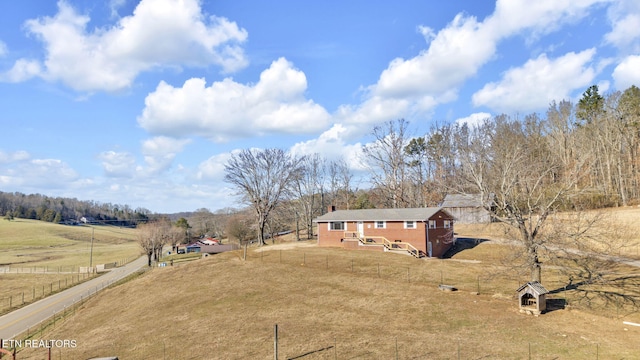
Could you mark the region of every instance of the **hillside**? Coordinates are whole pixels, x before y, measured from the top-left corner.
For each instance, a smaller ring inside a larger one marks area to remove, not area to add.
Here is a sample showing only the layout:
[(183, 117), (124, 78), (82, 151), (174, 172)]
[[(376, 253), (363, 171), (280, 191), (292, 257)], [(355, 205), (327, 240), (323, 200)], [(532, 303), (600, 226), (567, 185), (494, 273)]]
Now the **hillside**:
[[(85, 303), (83, 307), (42, 337), (49, 339), (74, 339), (77, 348), (53, 350), (52, 358), (83, 359), (94, 356), (118, 356), (122, 359), (273, 359), (274, 345), (273, 333), (275, 323), (279, 328), (279, 358), (330, 359), (391, 359), (397, 353), (399, 359), (504, 358), (573, 359), (596, 358), (640, 358), (639, 328), (622, 325), (623, 320), (636, 321), (640, 319), (616, 315), (615, 310), (596, 314), (575, 310), (556, 310), (539, 317), (519, 314), (513, 294), (520, 280), (489, 274), (490, 263), (500, 254), (500, 246), (487, 242), (462, 252), (467, 260), (419, 260), (401, 255), (314, 247), (313, 243), (303, 242), (292, 248), (273, 245), (250, 251), (248, 261), (241, 261), (239, 253), (226, 253), (174, 267), (159, 268), (137, 279), (107, 291)], [(44, 357), (41, 349), (20, 351), (20, 359)], [(439, 292), (436, 285), (443, 282), (459, 287), (457, 292)], [(548, 287), (562, 285), (553, 283), (553, 274), (544, 274), (549, 281)]]
[(85, 226), (67, 226), (34, 220), (20, 219), (10, 221), (0, 220), (0, 266), (26, 267), (43, 266), (73, 268), (77, 270), (77, 266), (88, 266), (92, 258), (94, 264), (119, 261), (127, 258), (136, 257), (140, 254), (140, 248), (136, 241), (135, 229), (107, 225)]

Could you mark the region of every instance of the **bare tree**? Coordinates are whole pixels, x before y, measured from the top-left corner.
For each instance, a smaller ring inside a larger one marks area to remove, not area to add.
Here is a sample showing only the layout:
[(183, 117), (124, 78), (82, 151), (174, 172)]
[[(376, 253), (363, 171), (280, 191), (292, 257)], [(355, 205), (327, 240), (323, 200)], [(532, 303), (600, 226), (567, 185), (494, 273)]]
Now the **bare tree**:
[(240, 246), (244, 248), (243, 256), (243, 260), (246, 260), (246, 254), (247, 246), (250, 240), (255, 238), (257, 234), (256, 228), (254, 223), (248, 219), (248, 217), (240, 213), (236, 213), (235, 215), (231, 216), (229, 220), (226, 225), (226, 232), (232, 241), (237, 241)]
[(296, 157), (280, 149), (251, 150), (245, 149), (231, 156), (225, 167), (225, 180), (236, 188), (238, 193), (246, 203), (250, 204), (255, 212), (258, 230), (258, 239), (260, 246), (265, 244), (264, 237), (265, 227), (271, 212), (288, 194), (289, 188), (293, 180), (299, 176), (303, 157)]
[(363, 146), (362, 150), (366, 163), (369, 167), (374, 188), (379, 190), (385, 202), (385, 205), (393, 208), (405, 207), (408, 203), (406, 198), (407, 174), (407, 167), (406, 156), (404, 149), (407, 144), (407, 131), (408, 123), (403, 119), (393, 121), (389, 121), (383, 126), (376, 126), (373, 130), (374, 142)]
[(318, 154), (314, 154), (305, 158), (301, 163), (301, 170), (298, 175), (293, 180), (292, 185), (293, 193), (296, 199), (291, 203), (295, 208), (296, 219), (301, 220), (304, 225), (307, 235), (307, 239), (311, 239), (313, 232), (313, 220), (321, 211), (324, 194), (324, 182), (326, 163)]
[(561, 168), (558, 158), (550, 151), (548, 142), (544, 135), (544, 122), (533, 114), (522, 121), (504, 116), (500, 116), (470, 131), (468, 137), (460, 137), (460, 159), (461, 169), (457, 191), (464, 193), (477, 194), (493, 218), (508, 225), (515, 230), (517, 235), (512, 238), (524, 248), (523, 259), (526, 267), (530, 269), (532, 280), (540, 281), (541, 252), (547, 247), (549, 240), (543, 231), (547, 218), (572, 199), (582, 164), (577, 163), (562, 176), (559, 176)]
[(193, 213), (190, 217), (189, 221), (192, 227), (192, 233), (197, 236), (203, 236), (215, 231), (215, 217), (208, 209), (204, 208), (200, 208)]
[(162, 249), (167, 243), (170, 237), (169, 234), (171, 226), (169, 220), (161, 220), (159, 221), (151, 222), (139, 225), (137, 237), (138, 243), (148, 258), (148, 266), (152, 266), (152, 261), (158, 261), (162, 254)]
[(328, 169), (329, 193), (331, 194), (331, 204), (338, 206), (342, 205), (342, 208), (349, 210), (351, 201), (353, 194), (352, 185), (353, 175), (344, 159), (331, 161), (329, 164)]

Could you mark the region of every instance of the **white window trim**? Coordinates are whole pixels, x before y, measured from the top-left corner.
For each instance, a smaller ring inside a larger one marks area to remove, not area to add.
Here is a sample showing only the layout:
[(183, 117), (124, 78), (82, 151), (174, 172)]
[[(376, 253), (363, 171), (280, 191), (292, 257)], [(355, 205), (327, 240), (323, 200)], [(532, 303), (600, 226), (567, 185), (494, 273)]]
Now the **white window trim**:
[[(386, 229), (386, 221), (374, 221), (374, 228), (377, 229)], [(382, 222), (382, 226), (381, 227), (379, 226), (378, 225), (379, 222)]]
[(437, 225), (435, 220), (429, 220), (428, 224), (428, 228), (431, 229), (436, 229), (436, 225)]
[[(407, 229), (415, 229), (417, 228), (416, 221), (404, 221), (404, 228)], [(410, 222), (412, 225), (410, 228), (408, 225)]]
[(451, 228), (452, 222), (451, 220), (444, 220), (444, 228)]
[[(346, 231), (346, 225), (344, 221), (331, 221), (329, 222), (328, 223), (328, 230), (331, 231)], [(342, 223), (342, 225), (343, 229), (333, 229), (331, 225), (335, 223)]]

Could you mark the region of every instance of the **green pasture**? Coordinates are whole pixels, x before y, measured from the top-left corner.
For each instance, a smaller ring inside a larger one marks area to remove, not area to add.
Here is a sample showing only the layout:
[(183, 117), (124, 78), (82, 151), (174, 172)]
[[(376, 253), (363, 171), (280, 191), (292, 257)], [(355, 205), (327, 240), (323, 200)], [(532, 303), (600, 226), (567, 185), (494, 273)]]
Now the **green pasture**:
[(40, 267), (61, 268), (86, 266), (112, 262), (123, 261), (140, 255), (140, 248), (136, 241), (135, 229), (99, 225), (83, 226), (72, 226), (55, 224), (33, 220), (17, 219), (12, 221), (0, 220), (0, 267), (6, 267), (35, 268)]

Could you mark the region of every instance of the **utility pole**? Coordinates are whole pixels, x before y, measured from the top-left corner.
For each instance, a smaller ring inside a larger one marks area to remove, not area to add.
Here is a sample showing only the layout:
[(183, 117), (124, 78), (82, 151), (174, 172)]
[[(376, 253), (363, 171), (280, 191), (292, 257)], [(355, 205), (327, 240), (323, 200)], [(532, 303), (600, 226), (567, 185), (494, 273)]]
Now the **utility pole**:
[(89, 268), (91, 272), (92, 264), (92, 258), (93, 248), (94, 234), (94, 230), (96, 230), (92, 227), (91, 245), (90, 248), (90, 263)]

